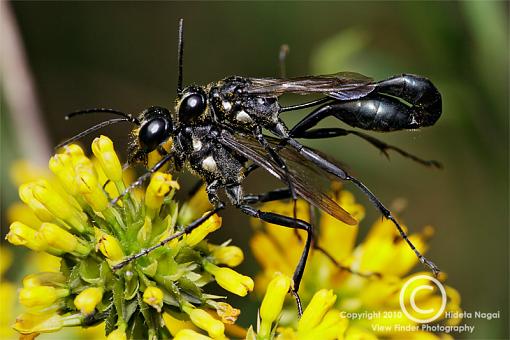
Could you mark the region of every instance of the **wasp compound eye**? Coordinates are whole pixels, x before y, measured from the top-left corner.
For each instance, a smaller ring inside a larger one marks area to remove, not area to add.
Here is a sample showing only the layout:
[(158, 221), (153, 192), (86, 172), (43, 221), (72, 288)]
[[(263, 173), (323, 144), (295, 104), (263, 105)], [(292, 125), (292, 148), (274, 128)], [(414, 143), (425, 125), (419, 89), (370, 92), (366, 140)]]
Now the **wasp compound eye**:
[(149, 151), (156, 149), (156, 147), (170, 137), (171, 130), (172, 130), (170, 121), (163, 117), (157, 117), (149, 120), (144, 123), (140, 128), (138, 137), (141, 145), (143, 148)]
[(200, 93), (193, 93), (184, 97), (179, 108), (179, 118), (183, 121), (188, 121), (196, 117), (205, 111), (206, 107), (206, 100), (204, 95)]

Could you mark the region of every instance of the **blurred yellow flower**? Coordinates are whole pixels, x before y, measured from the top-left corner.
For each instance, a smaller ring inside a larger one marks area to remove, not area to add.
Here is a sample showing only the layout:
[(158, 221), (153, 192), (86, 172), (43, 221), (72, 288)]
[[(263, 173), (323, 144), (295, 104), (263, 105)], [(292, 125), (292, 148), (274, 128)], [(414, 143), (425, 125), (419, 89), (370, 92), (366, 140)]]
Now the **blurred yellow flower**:
[(239, 247), (235, 246), (218, 246), (213, 249), (213, 254), (217, 260), (218, 263), (226, 265), (230, 267), (235, 267), (239, 265), (244, 259), (244, 255), (242, 251)]
[[(304, 339), (309, 340), (317, 339), (326, 340), (343, 339), (349, 323), (348, 319), (342, 318), (339, 310), (331, 309), (337, 297), (331, 290), (322, 289), (315, 293), (307, 307), (306, 307), (302, 316), (297, 323), (297, 327), (283, 327), (279, 326), (279, 316), (282, 311), (283, 303), (283, 298), (290, 288), (291, 280), (288, 276), (281, 274), (276, 274), (274, 278), (269, 282), (261, 307), (259, 315), (260, 321), (256, 330), (250, 329), (247, 336), (247, 340), (267, 340), (271, 339), (286, 340), (300, 340)], [(357, 339), (365, 339), (365, 337), (361, 337)]]
[[(357, 245), (358, 227), (347, 225), (326, 214), (321, 214), (316, 242), (328, 255), (318, 250), (312, 250), (299, 291), (303, 301), (313, 306), (318, 295), (323, 294), (327, 295), (317, 304), (323, 307), (322, 312), (311, 317), (305, 313), (299, 322), (300, 326), (307, 328), (308, 321), (315, 325), (318, 319), (326, 318), (328, 307), (335, 308), (346, 316), (369, 315), (365, 317), (352, 317), (345, 334), (347, 338), (360, 334), (374, 337), (412, 337), (415, 332), (406, 330), (405, 326), (419, 324), (406, 316), (401, 309), (399, 293), (407, 282), (420, 275), (425, 275), (425, 279), (415, 282), (407, 291), (432, 280), (432, 274), (421, 272), (409, 274), (410, 270), (417, 264), (418, 259), (401, 238), (391, 222), (386, 220), (381, 220), (375, 223), (363, 241)], [(304, 245), (294, 231), (255, 220), (256, 232), (251, 241), (251, 246), (254, 256), (261, 265), (263, 270), (256, 278), (256, 287), (265, 287), (277, 271), (291, 276)], [(360, 222), (364, 217), (364, 208), (355, 201), (354, 196), (349, 192), (338, 188), (332, 193), (338, 203)], [(432, 290), (424, 290), (414, 296), (412, 303), (417, 303), (422, 310), (438, 311), (441, 306), (442, 296), (437, 287)], [(445, 309), (434, 322), (442, 322), (447, 325), (459, 324), (459, 319), (445, 317), (447, 311), (460, 311), (460, 297), (456, 290), (445, 285), (446, 301)], [(433, 235), (433, 227), (427, 226), (419, 233), (412, 233), (409, 237), (419, 250), (424, 253), (427, 249), (427, 239)], [(291, 203), (273, 203), (264, 205), (264, 209), (292, 217), (293, 207)], [(308, 205), (300, 199), (297, 204), (298, 218), (310, 221)], [(411, 301), (409, 293), (405, 293), (402, 298), (412, 318), (418, 314), (410, 307)], [(297, 321), (296, 317), (286, 317), (290, 313), (283, 313), (284, 317), (281, 324), (294, 325)], [(446, 275), (442, 272), (438, 279), (444, 282)], [(299, 231), (302, 241), (306, 236)], [(420, 318), (425, 319), (428, 315), (421, 314)], [(436, 337), (433, 333), (422, 333)], [(317, 313), (321, 309), (313, 308)], [(320, 291), (321, 287), (329, 290)]]

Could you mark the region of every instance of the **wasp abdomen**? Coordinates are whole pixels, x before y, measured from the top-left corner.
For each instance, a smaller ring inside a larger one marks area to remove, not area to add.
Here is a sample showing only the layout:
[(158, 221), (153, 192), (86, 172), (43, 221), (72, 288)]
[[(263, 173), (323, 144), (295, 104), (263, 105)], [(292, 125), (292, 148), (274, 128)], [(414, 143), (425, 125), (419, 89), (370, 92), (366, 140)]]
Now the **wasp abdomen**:
[(362, 98), (344, 101), (337, 100), (323, 105), (311, 113), (291, 130), (297, 135), (314, 126), (328, 116), (333, 116), (351, 126), (374, 131), (391, 131), (407, 129), (416, 129), (434, 124), (440, 116), (442, 109), (441, 96), (435, 87), (428, 79), (412, 75), (401, 75), (379, 82), (372, 93)]
[(409, 113), (412, 119), (411, 126), (406, 128), (418, 128), (432, 125), (440, 118), (442, 111), (442, 102), (441, 95), (438, 90), (431, 81), (426, 78), (410, 74), (403, 74), (378, 82), (375, 92), (396, 97), (406, 102), (410, 105), (411, 109)]

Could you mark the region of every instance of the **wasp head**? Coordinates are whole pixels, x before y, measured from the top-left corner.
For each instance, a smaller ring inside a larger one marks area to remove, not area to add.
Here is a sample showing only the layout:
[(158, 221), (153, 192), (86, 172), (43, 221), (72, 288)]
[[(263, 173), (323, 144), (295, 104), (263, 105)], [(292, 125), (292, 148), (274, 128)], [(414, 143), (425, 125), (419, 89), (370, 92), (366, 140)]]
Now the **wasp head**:
[(207, 107), (207, 96), (205, 91), (203, 88), (196, 86), (189, 86), (184, 90), (177, 100), (176, 105), (176, 110), (179, 124), (190, 125), (207, 121), (209, 117)]
[(140, 127), (137, 132), (138, 144), (143, 151), (148, 152), (155, 150), (158, 146), (169, 139), (174, 134), (174, 128), (169, 110), (162, 107), (153, 106), (143, 111), (139, 119), (141, 123)]

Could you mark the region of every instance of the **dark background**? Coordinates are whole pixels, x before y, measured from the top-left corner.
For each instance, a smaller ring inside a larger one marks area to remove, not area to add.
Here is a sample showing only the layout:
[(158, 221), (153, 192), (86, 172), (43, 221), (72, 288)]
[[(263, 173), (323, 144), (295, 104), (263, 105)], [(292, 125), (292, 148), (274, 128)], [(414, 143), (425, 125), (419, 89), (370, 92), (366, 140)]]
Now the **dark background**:
[[(501, 312), (501, 320), (464, 320), (477, 326), (475, 333), (460, 336), (480, 339), (508, 337), (508, 116), (508, 2), (341, 2), (253, 3), (217, 2), (85, 3), (17, 2), (11, 3), (22, 37), (40, 101), (46, 131), (53, 145), (101, 120), (102, 116), (91, 116), (65, 122), (62, 115), (75, 110), (92, 107), (111, 107), (135, 114), (152, 104), (173, 108), (176, 86), (177, 18), (185, 18), (185, 84), (204, 84), (232, 75), (255, 76), (274, 76), (278, 74), (277, 54), (282, 43), (291, 45), (287, 66), (288, 76), (355, 71), (380, 79), (403, 72), (423, 75), (433, 80), (443, 95), (443, 116), (434, 127), (418, 131), (387, 134), (379, 137), (421, 156), (441, 160), (444, 170), (428, 169), (394, 154), (389, 162), (369, 145), (353, 137), (345, 137), (318, 143), (309, 143), (345, 162), (386, 203), (405, 197), (408, 207), (400, 216), (414, 231), (429, 223), (437, 229), (428, 255), (448, 274), (448, 284), (458, 289), (462, 297), (462, 307), (467, 311)], [(20, 139), (38, 139), (12, 128), (8, 99), (3, 99), (2, 130), (3, 209), (16, 198), (16, 190), (5, 182), (10, 161), (24, 156), (17, 146)], [(246, 247), (251, 230), (247, 219), (231, 207), (225, 213), (224, 226), (216, 239), (233, 238), (235, 244)], [(126, 143), (130, 126), (118, 125), (103, 131), (114, 139), (118, 148)], [(266, 176), (257, 175), (246, 184), (254, 191), (275, 183)], [(360, 227), (366, 229), (379, 217), (362, 195), (350, 188), (368, 208), (369, 215)], [(245, 273), (256, 273), (256, 264), (250, 259), (239, 269)], [(192, 186), (191, 176), (181, 176), (186, 187)], [(298, 118), (289, 113), (285, 118), (290, 124)], [(254, 314), (245, 316), (244, 320), (255, 320)], [(293, 104), (302, 98), (291, 98)], [(89, 146), (90, 138), (82, 142)]]

